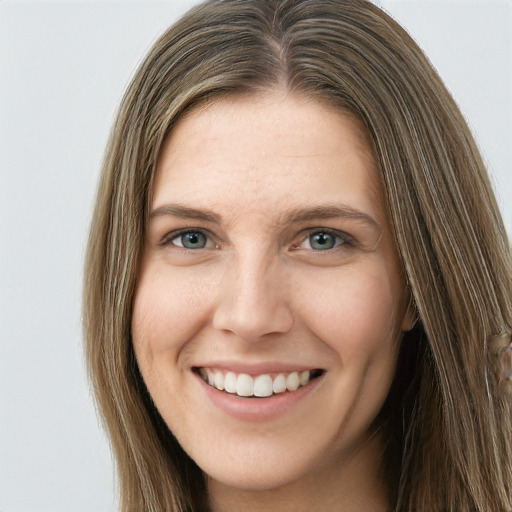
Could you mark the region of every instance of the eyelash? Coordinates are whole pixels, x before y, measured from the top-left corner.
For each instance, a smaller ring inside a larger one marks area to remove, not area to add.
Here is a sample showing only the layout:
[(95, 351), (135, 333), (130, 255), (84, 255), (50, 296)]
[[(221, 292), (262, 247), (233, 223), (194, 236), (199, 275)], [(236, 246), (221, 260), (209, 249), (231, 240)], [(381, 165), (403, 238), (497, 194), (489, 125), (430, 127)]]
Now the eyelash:
[[(160, 243), (160, 245), (165, 246), (171, 245), (179, 249), (186, 251), (197, 250), (203, 249), (205, 248), (193, 249), (189, 248), (175, 244), (173, 241), (182, 236), (186, 234), (199, 234), (205, 236), (206, 240), (213, 240), (213, 236), (206, 230), (199, 228), (187, 228), (183, 229), (169, 233), (164, 237)], [(216, 242), (215, 244), (216, 248), (217, 246)]]
[[(336, 239), (341, 239), (342, 241), (333, 247), (326, 249), (315, 249), (311, 248), (307, 249), (317, 253), (331, 253), (337, 250), (345, 250), (356, 245), (354, 238), (344, 232), (326, 228), (312, 228), (302, 233), (299, 242), (292, 244), (292, 250), (301, 250), (301, 245), (316, 234), (328, 235)], [(171, 245), (176, 248), (185, 251), (197, 251), (203, 249), (208, 249), (208, 247), (202, 247), (194, 249), (173, 243), (177, 238), (187, 234), (196, 234), (203, 235), (207, 242), (212, 240), (215, 244), (215, 248), (218, 248), (218, 244), (214, 242), (214, 238), (210, 232), (201, 228), (187, 228), (169, 233), (161, 240), (160, 245), (165, 246)]]
[(293, 249), (300, 250), (300, 246), (313, 236), (316, 235), (327, 235), (332, 237), (335, 239), (340, 239), (342, 243), (339, 243), (333, 247), (328, 249), (313, 249), (312, 246), (309, 250), (320, 253), (331, 253), (337, 250), (345, 250), (349, 247), (356, 245), (354, 239), (349, 235), (341, 231), (325, 228), (314, 228), (307, 230), (301, 239), (300, 243), (293, 245)]

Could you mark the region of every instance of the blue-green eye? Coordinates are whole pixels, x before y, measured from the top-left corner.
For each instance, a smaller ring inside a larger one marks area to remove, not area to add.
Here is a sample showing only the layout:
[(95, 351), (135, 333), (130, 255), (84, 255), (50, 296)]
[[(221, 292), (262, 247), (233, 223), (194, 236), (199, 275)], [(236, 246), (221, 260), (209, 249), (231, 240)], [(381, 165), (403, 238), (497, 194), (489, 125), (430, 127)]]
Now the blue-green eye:
[(336, 237), (329, 233), (319, 232), (321, 233), (315, 233), (309, 236), (309, 242), (312, 249), (317, 250), (326, 250), (334, 248), (336, 245)]
[(324, 251), (334, 249), (339, 246), (347, 243), (347, 239), (340, 235), (327, 231), (314, 231), (297, 247), (303, 249), (311, 249), (317, 251)]
[(196, 231), (186, 231), (188, 232), (183, 232), (171, 240), (174, 245), (188, 249), (202, 249), (206, 247), (208, 239), (204, 233)]

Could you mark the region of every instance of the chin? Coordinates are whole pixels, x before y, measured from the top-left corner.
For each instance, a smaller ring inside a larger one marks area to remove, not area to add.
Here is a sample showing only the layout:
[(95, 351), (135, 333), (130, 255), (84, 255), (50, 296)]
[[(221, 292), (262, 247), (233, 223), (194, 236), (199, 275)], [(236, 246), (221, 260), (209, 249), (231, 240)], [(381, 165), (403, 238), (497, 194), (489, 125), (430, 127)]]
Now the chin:
[(250, 492), (262, 492), (275, 490), (292, 485), (305, 477), (304, 473), (298, 468), (276, 467), (278, 464), (269, 464), (264, 461), (260, 464), (256, 463), (250, 464), (242, 469), (239, 464), (237, 468), (233, 467), (210, 468), (206, 475), (209, 486), (216, 486), (227, 487), (241, 491)]

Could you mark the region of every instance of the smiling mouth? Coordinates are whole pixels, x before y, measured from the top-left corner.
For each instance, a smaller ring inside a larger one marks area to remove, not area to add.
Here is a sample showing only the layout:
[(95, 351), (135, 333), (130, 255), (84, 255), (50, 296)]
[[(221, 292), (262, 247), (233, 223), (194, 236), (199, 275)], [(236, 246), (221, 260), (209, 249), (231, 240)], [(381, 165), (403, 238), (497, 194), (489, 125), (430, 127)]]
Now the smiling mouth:
[(300, 371), (285, 372), (274, 374), (261, 374), (252, 376), (244, 373), (237, 374), (229, 371), (228, 372), (210, 368), (202, 367), (193, 369), (207, 384), (221, 391), (241, 397), (246, 398), (264, 398), (287, 392), (292, 392), (307, 385), (313, 380), (323, 375), (325, 370), (319, 369)]

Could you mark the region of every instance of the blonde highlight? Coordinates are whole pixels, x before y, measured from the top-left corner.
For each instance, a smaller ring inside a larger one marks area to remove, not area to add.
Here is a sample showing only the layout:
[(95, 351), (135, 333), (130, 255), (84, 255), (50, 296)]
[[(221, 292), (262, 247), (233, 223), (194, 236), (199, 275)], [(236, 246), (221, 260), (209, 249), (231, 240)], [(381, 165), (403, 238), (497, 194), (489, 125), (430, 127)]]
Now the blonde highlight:
[(207, 510), (207, 497), (202, 472), (180, 447), (154, 407), (137, 368), (130, 337), (132, 304), (136, 288), (156, 164), (163, 142), (178, 119), (188, 111), (224, 95), (245, 94), (285, 87), (290, 93), (312, 97), (352, 113), (362, 121), (375, 148), (398, 249), (419, 322), (403, 340), (400, 365), (379, 425), (398, 438), (388, 443), (386, 461), (396, 467), (389, 484), (394, 491), (395, 511), (512, 511), (512, 419), (509, 387), (496, 370), (494, 360), (497, 349), (489, 340), (512, 329), (512, 267), (509, 243), (482, 159), (465, 120), (433, 68), (409, 35), (383, 12), (366, 0), (213, 0), (193, 9), (157, 41), (136, 73), (122, 101), (105, 155), (86, 255), (84, 287), (84, 325), (88, 370), (101, 415), (110, 436), (117, 464), (122, 512)]

